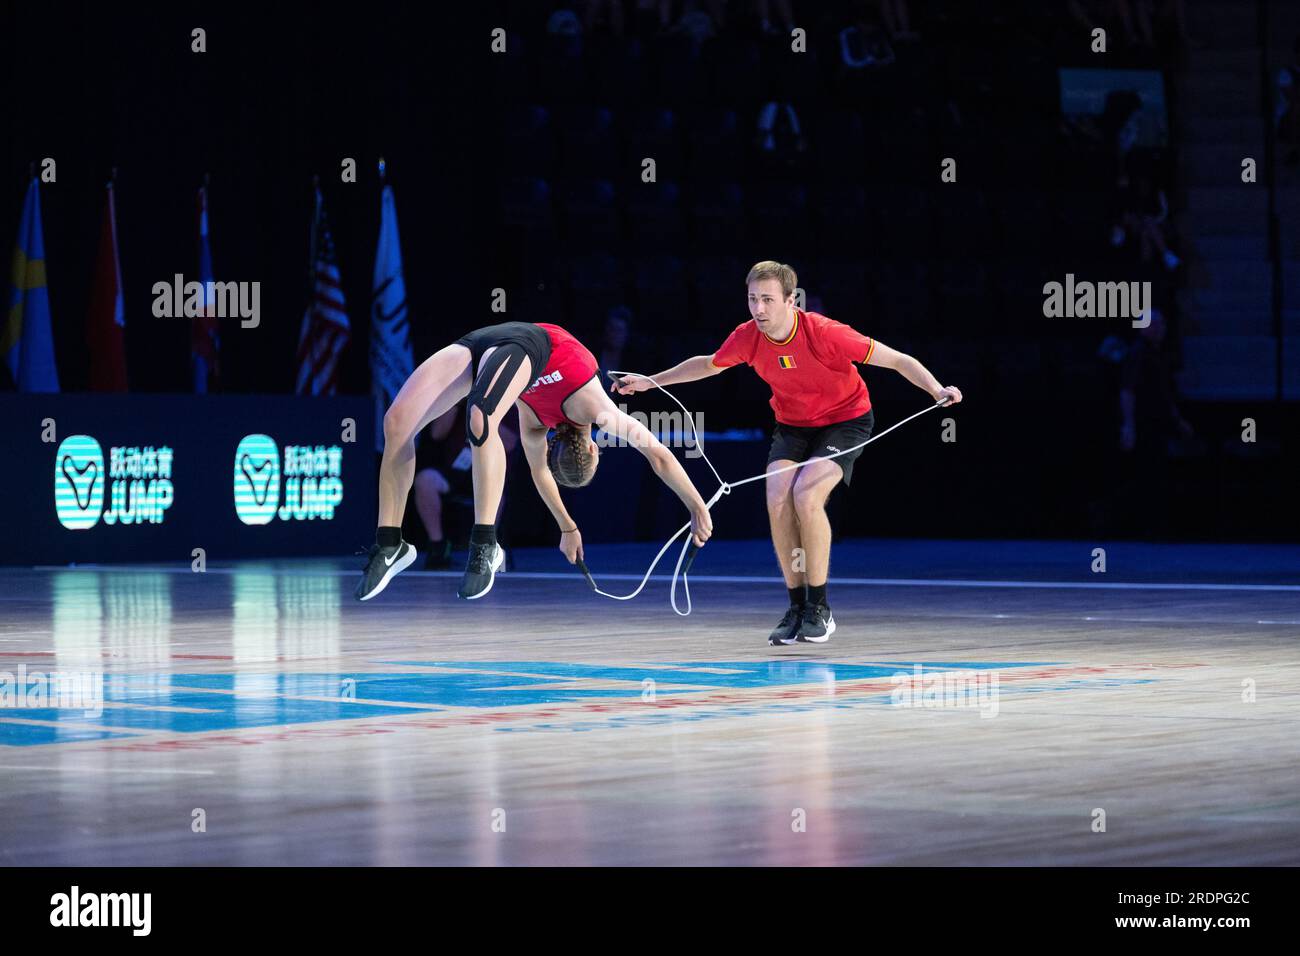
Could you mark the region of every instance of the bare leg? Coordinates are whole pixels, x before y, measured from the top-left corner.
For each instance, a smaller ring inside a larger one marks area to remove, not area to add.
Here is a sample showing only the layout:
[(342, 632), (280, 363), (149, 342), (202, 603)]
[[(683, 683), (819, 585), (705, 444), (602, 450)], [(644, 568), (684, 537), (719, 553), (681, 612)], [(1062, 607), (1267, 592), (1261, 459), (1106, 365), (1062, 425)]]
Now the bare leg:
[(450, 489), (446, 479), (435, 469), (427, 468), (416, 474), (414, 485), (416, 506), (426, 531), (431, 541), (436, 542), (445, 538), (442, 522), (442, 498)]
[(799, 524), (801, 540), (805, 551), (807, 582), (810, 587), (824, 586), (827, 582), (832, 534), (829, 520), (825, 511), (825, 504), (830, 494), (843, 477), (842, 468), (834, 461), (818, 461), (801, 468), (793, 492), (794, 505)]
[[(533, 370), (531, 361), (526, 360), (518, 368), (493, 412), (486, 418), (487, 437), (483, 444), (472, 446), (472, 457), (475, 524), (495, 524), (503, 496), (507, 458), (498, 427), (501, 421), (522, 393), (542, 370)], [(485, 433), (484, 410), (476, 406), (468, 409), (468, 426), (471, 433), (476, 436)], [(494, 377), (483, 391), (488, 393), (496, 383), (496, 378), (506, 372), (504, 366), (495, 370)], [(484, 364), (494, 350), (488, 349), (483, 358)]]
[[(766, 497), (772, 537), (778, 563), (788, 588), (798, 588), (806, 583), (804, 571), (795, 569), (804, 567), (803, 562), (798, 560), (801, 543), (800, 529), (795, 509), (792, 491), (798, 471), (788, 471), (766, 480)], [(776, 460), (769, 465), (768, 472), (795, 464), (789, 460)]]
[(379, 526), (400, 526), (414, 476), (415, 458), (415, 439), (421, 429), (451, 408), (468, 394), (471, 382), (471, 352), (466, 346), (452, 344), (442, 349), (424, 361), (404, 384), (384, 417), (385, 443), (379, 478)]

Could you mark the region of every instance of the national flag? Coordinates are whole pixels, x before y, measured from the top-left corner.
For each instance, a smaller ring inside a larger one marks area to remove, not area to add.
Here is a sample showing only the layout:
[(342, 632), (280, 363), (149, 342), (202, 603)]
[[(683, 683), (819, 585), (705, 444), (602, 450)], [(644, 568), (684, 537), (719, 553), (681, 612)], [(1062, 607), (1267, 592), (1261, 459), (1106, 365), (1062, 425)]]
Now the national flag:
[(371, 309), (370, 363), (376, 410), (376, 449), (383, 450), (383, 416), (395, 396), (415, 368), (409, 330), (395, 202), (392, 187), (385, 184), (382, 191), (381, 222), (373, 277)]
[(96, 267), (86, 329), (87, 342), (91, 357), (90, 388), (95, 391), (128, 391), (125, 350), (125, 314), (116, 226), (114, 184), (110, 181), (107, 186)]
[(219, 382), (219, 359), (220, 341), (218, 319), (216, 313), (213, 272), (209, 236), (208, 208), (206, 186), (198, 189), (198, 249), (199, 271), (198, 279), (203, 291), (203, 306), (201, 314), (192, 318), (191, 331), (191, 350), (194, 392), (202, 395)]
[(11, 289), (4, 325), (0, 330), (0, 352), (18, 390), (24, 392), (56, 392), (60, 390), (54, 353), (50, 305), (46, 282), (45, 259), (37, 177), (32, 176), (27, 192), (12, 262)]
[(322, 195), (318, 185), (315, 190), (315, 200), (309, 269), (311, 277), (309, 302), (303, 318), (298, 345), (296, 389), (297, 394), (334, 395), (337, 387), (337, 368), (340, 355), (350, 339), (350, 329), (334, 245), (324, 211)]
[(779, 366), (783, 369), (791, 369), (797, 367), (793, 355), (783, 355), (778, 357)]

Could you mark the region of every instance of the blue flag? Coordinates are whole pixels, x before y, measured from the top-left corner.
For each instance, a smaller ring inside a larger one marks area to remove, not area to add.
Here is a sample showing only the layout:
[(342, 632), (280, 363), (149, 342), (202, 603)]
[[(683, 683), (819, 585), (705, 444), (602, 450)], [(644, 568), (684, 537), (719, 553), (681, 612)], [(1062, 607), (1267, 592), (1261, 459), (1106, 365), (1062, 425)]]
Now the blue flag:
[(373, 279), (371, 309), (370, 362), (372, 378), (372, 391), (376, 405), (376, 449), (383, 450), (383, 416), (395, 396), (414, 369), (395, 204), (392, 187), (385, 185), (382, 194), (381, 223)]
[(206, 394), (219, 377), (220, 335), (213, 286), (214, 281), (209, 233), (207, 196), (206, 187), (198, 189), (198, 250), (199, 266), (198, 279), (203, 291), (203, 307), (201, 313), (191, 319), (191, 364), (193, 375), (193, 389), (196, 394)]
[(60, 390), (54, 354), (49, 298), (46, 283), (45, 259), (39, 200), (38, 180), (33, 176), (28, 189), (13, 258), (11, 289), (5, 322), (0, 332), (0, 351), (20, 392), (56, 392)]

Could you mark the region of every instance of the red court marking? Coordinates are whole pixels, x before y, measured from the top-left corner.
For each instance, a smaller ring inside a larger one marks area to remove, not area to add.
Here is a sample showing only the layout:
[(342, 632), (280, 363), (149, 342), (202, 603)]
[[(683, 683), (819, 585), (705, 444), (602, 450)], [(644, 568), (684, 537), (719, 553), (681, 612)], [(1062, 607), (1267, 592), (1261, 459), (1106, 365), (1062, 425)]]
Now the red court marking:
[[(559, 709), (534, 710), (525, 705), (507, 710), (498, 710), (445, 717), (420, 719), (383, 717), (384, 725), (340, 728), (306, 726), (260, 734), (205, 736), (201, 735), (163, 740), (140, 740), (132, 742), (107, 742), (90, 749), (159, 752), (203, 749), (227, 744), (245, 746), (315, 737), (332, 738), (363, 736), (407, 730), (489, 725), (505, 722), (557, 717), (575, 717), (590, 713), (626, 712), (650, 709), (667, 710), (685, 707), (695, 708), (714, 704), (731, 705), (797, 699), (858, 696), (890, 692), (901, 685), (895, 683), (889, 678), (836, 683), (834, 693), (828, 693), (823, 686), (763, 692), (727, 692), (646, 702), (639, 699), (576, 704)], [(1016, 672), (1012, 677), (999, 672), (999, 682), (1014, 684), (1038, 679), (1125, 671), (1206, 667), (1201, 663), (1165, 664), (1146, 663), (1131, 665), (1075, 666)], [(934, 675), (953, 671), (931, 671)], [(989, 668), (979, 671), (985, 673), (996, 669)]]

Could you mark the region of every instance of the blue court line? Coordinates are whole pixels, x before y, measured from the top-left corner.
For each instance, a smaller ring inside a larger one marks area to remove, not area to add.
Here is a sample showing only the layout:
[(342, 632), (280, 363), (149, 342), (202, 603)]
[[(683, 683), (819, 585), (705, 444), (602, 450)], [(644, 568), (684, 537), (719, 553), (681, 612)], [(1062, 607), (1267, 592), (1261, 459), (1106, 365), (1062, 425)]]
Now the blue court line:
[[(831, 577), (827, 583), (838, 586), (878, 586), (1034, 589), (1135, 590), (1261, 592), (1300, 592), (1300, 584), (1288, 585), (1201, 583), (1086, 582), (897, 578)], [(190, 568), (142, 565), (125, 566), (93, 565), (72, 566), (35, 566), (32, 571), (104, 571), (195, 574)], [(232, 568), (207, 568), (206, 574), (246, 574), (254, 571), (279, 576), (332, 576), (355, 577), (358, 572), (350, 570), (303, 570)], [(729, 583), (784, 584), (784, 579), (776, 576), (691, 575), (689, 580), (698, 583)], [(581, 580), (578, 572), (541, 572), (512, 571), (500, 573), (505, 579), (566, 580)], [(403, 576), (462, 579), (463, 571), (406, 571)], [(601, 573), (601, 580), (641, 581), (642, 574)], [(649, 580), (671, 582), (671, 575), (652, 575)]]
[[(406, 661), (402, 665), (427, 669), (402, 672), (370, 672), (106, 674), (103, 701), (135, 705), (129, 708), (105, 707), (100, 714), (49, 707), (0, 709), (0, 747), (91, 741), (150, 734), (186, 734), (255, 729), (379, 717), (413, 717), (451, 708), (492, 709), (533, 705), (629, 700), (640, 698), (646, 678), (660, 685), (659, 697), (688, 696), (701, 691), (734, 691), (887, 679), (898, 673), (910, 673), (916, 662), (844, 664), (811, 660), (647, 662), (644, 667), (545, 661)], [(962, 669), (1036, 667), (1030, 662), (983, 662), (957, 664)], [(954, 664), (920, 662), (925, 671), (950, 669)], [(592, 681), (618, 683), (619, 687), (592, 687)], [(44, 721), (40, 724), (17, 723), (12, 720)], [(331, 698), (302, 700), (301, 696)]]

